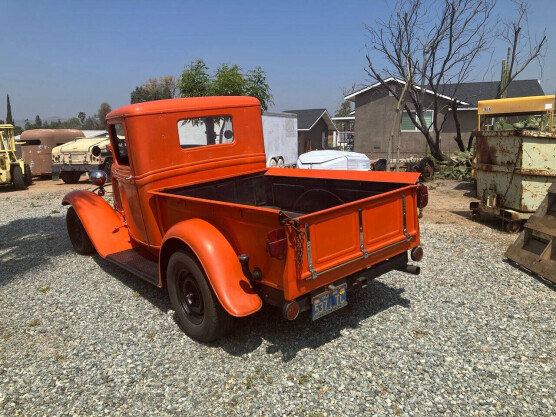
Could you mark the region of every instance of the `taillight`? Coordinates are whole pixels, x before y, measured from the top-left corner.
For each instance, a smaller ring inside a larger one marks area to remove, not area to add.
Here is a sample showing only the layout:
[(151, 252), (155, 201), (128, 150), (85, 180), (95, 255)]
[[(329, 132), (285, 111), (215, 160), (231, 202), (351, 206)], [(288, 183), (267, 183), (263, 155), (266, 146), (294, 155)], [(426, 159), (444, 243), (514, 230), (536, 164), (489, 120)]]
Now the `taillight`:
[(420, 247), (416, 247), (411, 250), (411, 259), (414, 261), (418, 262), (422, 260), (423, 256), (423, 249), (419, 246)]
[(283, 309), (283, 315), (286, 319), (290, 320), (294, 320), (298, 315), (300, 311), (300, 309), (299, 305), (296, 301), (292, 301), (284, 304)]
[(417, 189), (417, 196), (418, 208), (422, 209), (428, 205), (428, 189), (426, 185), (420, 184)]
[(285, 229), (277, 229), (270, 231), (267, 235), (267, 252), (273, 257), (278, 259), (282, 259), (285, 257), (287, 250), (287, 238)]

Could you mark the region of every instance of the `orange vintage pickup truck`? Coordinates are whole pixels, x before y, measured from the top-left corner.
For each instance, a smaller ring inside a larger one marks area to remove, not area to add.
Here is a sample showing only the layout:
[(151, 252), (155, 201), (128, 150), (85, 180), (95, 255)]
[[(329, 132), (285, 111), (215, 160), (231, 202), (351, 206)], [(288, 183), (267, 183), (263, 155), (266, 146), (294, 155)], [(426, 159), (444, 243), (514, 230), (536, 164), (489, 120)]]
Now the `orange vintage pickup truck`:
[(75, 250), (81, 254), (97, 252), (100, 256), (151, 283), (167, 290), (181, 327), (192, 339), (211, 342), (227, 333), (236, 317), (248, 316), (258, 311), (264, 302), (281, 308), (286, 319), (293, 320), (302, 312), (310, 310), (313, 320), (347, 305), (349, 287), (365, 287), (367, 281), (394, 269), (419, 274), (419, 267), (408, 264), (409, 255), (416, 262), (422, 258), (417, 209), (426, 205), (428, 197), (417, 173), (334, 171), (273, 168), (267, 170), (262, 129), (260, 103), (252, 97), (205, 97), (167, 100), (129, 105), (112, 111), (106, 118), (114, 161), (111, 172), (113, 207), (103, 198), (106, 174), (99, 170), (91, 176), (99, 191), (74, 191), (65, 196), (62, 203), (69, 206), (66, 219), (69, 236)]

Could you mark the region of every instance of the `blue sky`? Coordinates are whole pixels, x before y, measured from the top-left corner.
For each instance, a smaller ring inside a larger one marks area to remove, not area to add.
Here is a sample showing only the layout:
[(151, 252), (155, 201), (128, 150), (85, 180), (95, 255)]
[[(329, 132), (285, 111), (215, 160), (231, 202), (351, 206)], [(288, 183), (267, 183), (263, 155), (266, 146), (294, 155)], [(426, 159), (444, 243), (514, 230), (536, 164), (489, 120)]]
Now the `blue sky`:
[[(237, 64), (247, 70), (259, 65), (266, 71), (275, 103), (273, 110), (326, 107), (332, 113), (341, 103), (343, 90), (368, 84), (368, 79), (364, 71), (367, 36), (365, 24), (372, 25), (378, 18), (387, 19), (391, 2), (383, 0), (363, 1), (207, 1), (54, 1), (0, 0), (3, 19), (0, 28), (0, 49), (2, 60), (0, 67), (0, 119), (6, 115), (5, 95), (9, 94), (15, 120), (33, 118), (37, 114), (44, 118), (54, 116), (65, 118), (75, 116), (80, 110), (88, 114), (96, 113), (102, 101), (106, 101), (114, 108), (128, 104), (131, 91), (149, 78), (170, 75), (179, 76), (185, 65), (198, 58), (203, 58), (212, 70), (221, 63)], [(548, 47), (541, 84), (547, 94), (556, 92), (556, 0), (532, 0), (529, 17), (534, 30), (546, 28)], [(499, 75), (500, 62), (505, 56), (505, 49), (501, 43), (492, 55), (496, 68), (490, 73), (478, 72), (474, 81), (496, 79)], [(504, 18), (510, 17), (512, 4), (509, 0), (499, 0), (495, 15)], [(535, 63), (520, 78), (541, 78), (539, 67)], [(484, 69), (489, 65), (491, 54), (486, 54), (477, 67)]]

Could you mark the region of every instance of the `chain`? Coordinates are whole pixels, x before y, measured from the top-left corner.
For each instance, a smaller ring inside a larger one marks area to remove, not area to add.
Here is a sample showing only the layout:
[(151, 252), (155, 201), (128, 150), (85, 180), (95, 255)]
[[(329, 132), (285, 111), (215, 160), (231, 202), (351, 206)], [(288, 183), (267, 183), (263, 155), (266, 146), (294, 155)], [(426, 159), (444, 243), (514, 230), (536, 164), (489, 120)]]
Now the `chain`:
[(299, 220), (291, 218), (281, 211), (279, 215), (280, 219), (280, 224), (284, 225), (292, 230), (294, 234), (294, 246), (296, 262), (298, 266), (301, 266), (303, 262), (303, 251), (305, 232), (299, 228)]

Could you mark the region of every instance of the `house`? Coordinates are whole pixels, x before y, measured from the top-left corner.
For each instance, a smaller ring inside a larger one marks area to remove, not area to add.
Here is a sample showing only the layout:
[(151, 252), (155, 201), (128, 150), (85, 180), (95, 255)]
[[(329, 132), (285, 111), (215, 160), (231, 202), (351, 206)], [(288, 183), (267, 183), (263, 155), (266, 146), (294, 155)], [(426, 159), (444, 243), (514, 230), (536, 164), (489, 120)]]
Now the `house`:
[(332, 121), (330, 116), (326, 109), (306, 109), (302, 110), (286, 110), (285, 113), (297, 114), (298, 126), (298, 155), (311, 150), (324, 149), (328, 149), (328, 137), (331, 132), (336, 132), (337, 128)]
[[(395, 115), (395, 109), (397, 105), (397, 99), (384, 87), (379, 82), (347, 95), (344, 99), (355, 103), (355, 114), (354, 151), (367, 154), (371, 158), (387, 157), (388, 144)], [(490, 82), (473, 82), (460, 84), (457, 89), (457, 97), (454, 93), (456, 85), (452, 84), (441, 85), (439, 89), (443, 94), (437, 94), (441, 110), (438, 115), (444, 123), (441, 135), (441, 148), (444, 153), (451, 153), (459, 149), (454, 139), (456, 132), (455, 122), (451, 110), (450, 104), (456, 98), (460, 104), (457, 111), (458, 119), (461, 127), (462, 139), (466, 143), (472, 131), (477, 129), (477, 104), (479, 100), (495, 98), (498, 90), (499, 81)], [(404, 110), (401, 122), (400, 153), (401, 158), (419, 157), (426, 153), (427, 147), (425, 137), (413, 124), (408, 114)], [(545, 95), (538, 80), (515, 80), (508, 86), (507, 97), (533, 96)], [(385, 80), (395, 89), (401, 91), (405, 82), (391, 77)], [(433, 91), (425, 90), (425, 108), (432, 108), (434, 96)], [(426, 110), (424, 115), (426, 123), (432, 123), (432, 110)], [(408, 98), (409, 108), (413, 107)]]

